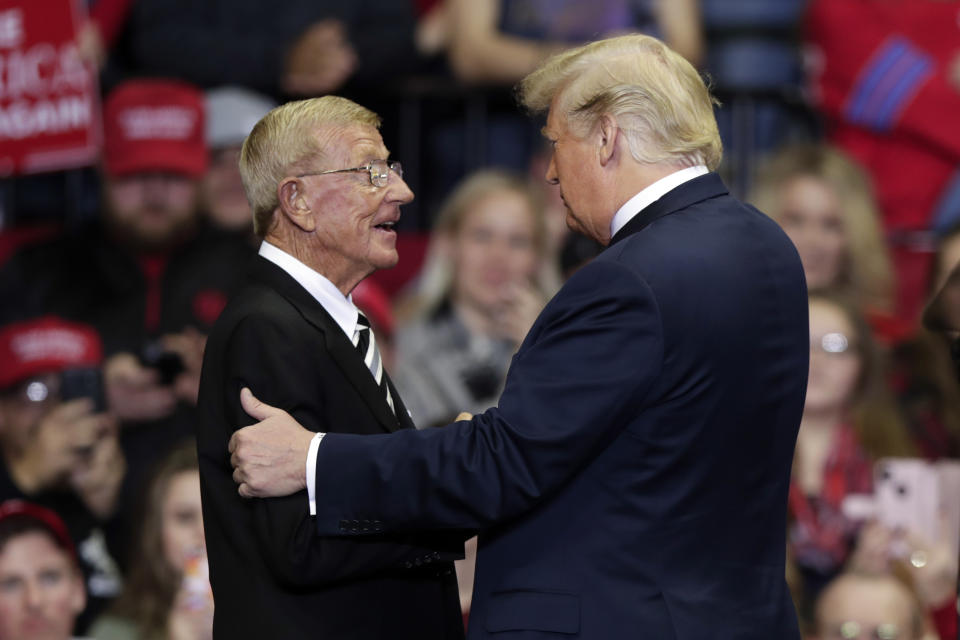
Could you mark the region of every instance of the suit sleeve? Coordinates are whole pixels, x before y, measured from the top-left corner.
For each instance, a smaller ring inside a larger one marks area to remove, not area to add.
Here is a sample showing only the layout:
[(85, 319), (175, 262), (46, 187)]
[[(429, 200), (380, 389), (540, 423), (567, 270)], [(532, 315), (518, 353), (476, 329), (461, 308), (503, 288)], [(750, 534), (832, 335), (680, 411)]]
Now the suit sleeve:
[(661, 368), (663, 344), (659, 312), (651, 289), (638, 275), (616, 263), (595, 261), (578, 272), (546, 307), (512, 363), (499, 406), (466, 421), (440, 428), (370, 437), (328, 434), (318, 449), (316, 485), (318, 532), (323, 535), (356, 533), (355, 521), (372, 521), (385, 530), (461, 528), (480, 529), (519, 516), (561, 488), (617, 437), (630, 419), (638, 413)]
[[(960, 127), (945, 125), (954, 121), (960, 110), (960, 91), (949, 83), (948, 72), (922, 44), (899, 33), (896, 25), (887, 24), (872, 6), (877, 0), (817, 0), (811, 4), (807, 18), (807, 39), (822, 60), (822, 68), (814, 72), (815, 92), (821, 106), (829, 116), (869, 130), (884, 133), (899, 133), (921, 139), (925, 143), (960, 162)], [(914, 10), (924, 10), (918, 5)]]
[[(316, 536), (305, 490), (283, 498), (257, 499), (246, 501), (254, 527), (254, 535), (261, 555), (279, 583), (294, 587), (314, 587), (402, 567), (408, 562), (420, 564), (463, 557), (462, 539), (454, 540), (421, 534), (414, 542), (410, 536), (381, 535), (362, 540), (327, 539)], [(319, 430), (323, 425), (315, 409), (323, 403), (324, 386), (315, 373), (319, 369), (333, 375), (340, 375), (336, 366), (325, 353), (312, 353), (282, 326), (262, 318), (248, 318), (239, 325), (231, 336), (226, 353), (226, 371), (223, 400), (229, 424), (238, 428), (254, 421), (242, 411), (239, 401), (239, 390), (248, 385), (262, 398), (287, 410), (308, 428)], [(307, 390), (305, 381), (316, 382), (316, 389)]]

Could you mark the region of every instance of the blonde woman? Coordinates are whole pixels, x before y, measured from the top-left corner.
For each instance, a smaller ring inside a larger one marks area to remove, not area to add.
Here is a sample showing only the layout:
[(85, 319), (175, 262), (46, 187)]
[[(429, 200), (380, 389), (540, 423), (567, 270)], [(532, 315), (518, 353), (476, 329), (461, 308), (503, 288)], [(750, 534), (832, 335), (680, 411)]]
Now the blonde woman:
[(880, 229), (879, 215), (868, 178), (854, 162), (841, 152), (828, 146), (810, 144), (785, 147), (772, 158), (758, 177), (750, 202), (777, 221), (798, 248), (810, 291), (833, 290), (852, 298), (864, 311), (886, 313), (893, 311), (893, 274), (890, 260)]
[(404, 305), (401, 315), (407, 317), (397, 336), (397, 368), (396, 383), (418, 427), (447, 423), (461, 411), (481, 411), (497, 401), (511, 358), (545, 302), (544, 289), (538, 281), (545, 240), (542, 206), (527, 183), (518, 176), (499, 171), (489, 170), (475, 173), (462, 182), (449, 197), (438, 216), (427, 262), (416, 289)]

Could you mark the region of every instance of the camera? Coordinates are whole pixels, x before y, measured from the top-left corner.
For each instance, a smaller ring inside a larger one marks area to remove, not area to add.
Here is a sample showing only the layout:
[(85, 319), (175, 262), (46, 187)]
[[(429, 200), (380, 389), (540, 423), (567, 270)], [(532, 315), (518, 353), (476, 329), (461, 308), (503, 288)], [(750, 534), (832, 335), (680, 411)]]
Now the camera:
[(94, 413), (101, 413), (106, 411), (106, 405), (102, 373), (100, 368), (84, 367), (66, 369), (61, 372), (60, 397), (63, 402), (79, 398), (90, 398), (94, 403)]
[(158, 372), (161, 384), (165, 386), (171, 385), (179, 374), (186, 370), (180, 354), (167, 350), (159, 340), (154, 340), (145, 344), (140, 355), (141, 364), (146, 367), (154, 369)]

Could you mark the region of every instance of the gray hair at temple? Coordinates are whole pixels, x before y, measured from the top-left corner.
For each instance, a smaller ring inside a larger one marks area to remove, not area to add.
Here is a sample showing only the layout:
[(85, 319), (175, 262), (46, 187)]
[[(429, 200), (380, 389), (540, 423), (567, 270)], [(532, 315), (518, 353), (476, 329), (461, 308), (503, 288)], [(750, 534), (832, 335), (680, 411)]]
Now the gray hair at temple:
[(323, 139), (318, 138), (320, 129), (365, 125), (379, 129), (380, 119), (378, 115), (362, 106), (345, 98), (330, 95), (321, 97), (287, 103), (273, 109), (256, 124), (244, 142), (241, 152), (239, 167), (245, 190), (253, 212), (255, 234), (262, 238), (268, 233), (273, 223), (273, 212), (280, 205), (277, 191), (279, 183), (292, 173), (315, 169), (304, 162), (316, 161), (316, 155), (323, 156), (326, 145), (333, 144), (335, 137), (330, 130)]
[(722, 146), (713, 109), (716, 102), (697, 71), (690, 63), (659, 40), (649, 36), (636, 34), (617, 37), (590, 43), (553, 56), (523, 80), (518, 87), (518, 97), (524, 106), (536, 113), (552, 108), (566, 117), (570, 130), (579, 135), (586, 135), (603, 115), (612, 116), (626, 137), (631, 155), (638, 162), (648, 164), (670, 163), (685, 166), (704, 164), (713, 171), (719, 166), (722, 155)]

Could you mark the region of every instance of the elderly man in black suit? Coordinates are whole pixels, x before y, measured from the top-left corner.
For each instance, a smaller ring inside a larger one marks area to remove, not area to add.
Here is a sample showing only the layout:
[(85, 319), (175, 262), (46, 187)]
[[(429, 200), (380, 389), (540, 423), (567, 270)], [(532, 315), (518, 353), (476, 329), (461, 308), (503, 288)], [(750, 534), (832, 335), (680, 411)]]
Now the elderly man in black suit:
[[(802, 411), (810, 353), (806, 286), (799, 255), (775, 222), (731, 196), (716, 172), (722, 150), (709, 92), (694, 67), (654, 37), (633, 34), (592, 43), (554, 56), (522, 82), (520, 96), (530, 109), (549, 112), (544, 133), (554, 149), (545, 178), (560, 187), (570, 227), (608, 247), (571, 277), (543, 310), (514, 356), (498, 406), (445, 428), (365, 437), (331, 433), (315, 448), (287, 414), (244, 394), (245, 407), (263, 423), (238, 431), (231, 446), (241, 495), (280, 495), (316, 483), (316, 535), (363, 539), (370, 528), (393, 531), (480, 529), (469, 639), (540, 638), (695, 640), (799, 639), (797, 621), (784, 578), (785, 521), (791, 462)], [(287, 462), (271, 454), (283, 442), (295, 452)]]
[(412, 423), (380, 361), (375, 335), (350, 298), (350, 291), (374, 270), (393, 266), (398, 259), (393, 228), (400, 216), (399, 207), (413, 198), (397, 163), (389, 161), (376, 114), (346, 99), (331, 96), (286, 104), (273, 110), (258, 123), (244, 144), (239, 165), (254, 213), (255, 232), (264, 239), (245, 288), (227, 306), (207, 342), (200, 392), (199, 452), (204, 521), (216, 609), (214, 631), (215, 638), (461, 639), (463, 632), (452, 560), (462, 556), (462, 537), (447, 535), (416, 536), (395, 534), (352, 540), (316, 537), (311, 493), (305, 490), (288, 497), (247, 501), (237, 495), (227, 445), (235, 427), (247, 420), (239, 402), (241, 387), (252, 386), (271, 404), (282, 407), (313, 431), (373, 434), (412, 429)]

